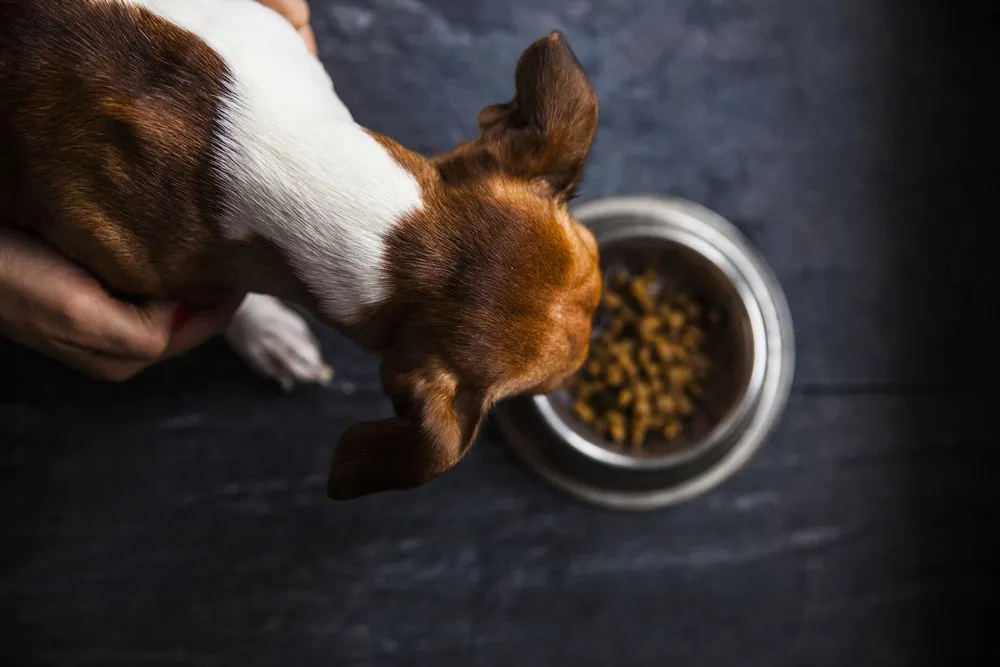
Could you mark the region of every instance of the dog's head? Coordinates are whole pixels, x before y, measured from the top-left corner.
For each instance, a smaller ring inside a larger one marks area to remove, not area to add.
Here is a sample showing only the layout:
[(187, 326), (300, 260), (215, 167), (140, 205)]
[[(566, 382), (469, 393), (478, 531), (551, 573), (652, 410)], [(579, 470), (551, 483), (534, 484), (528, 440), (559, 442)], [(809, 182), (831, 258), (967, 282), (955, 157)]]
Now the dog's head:
[(555, 388), (582, 364), (587, 352), (593, 314), (599, 300), (600, 282), (597, 246), (591, 233), (571, 218), (567, 206), (582, 174), (597, 126), (598, 104), (593, 88), (562, 35), (555, 33), (530, 45), (516, 67), (516, 94), (512, 101), (487, 107), (479, 115), (480, 136), (429, 162), (408, 165), (422, 180), (426, 206), (402, 224), (389, 241), (387, 262), (394, 284), (391, 342), (383, 354), (381, 373), (384, 390), (391, 397), (397, 417), (353, 426), (342, 436), (335, 453), (328, 489), (331, 498), (350, 498), (375, 492), (417, 486), (452, 468), (469, 448), (490, 405), (501, 399), (519, 393), (544, 393)]

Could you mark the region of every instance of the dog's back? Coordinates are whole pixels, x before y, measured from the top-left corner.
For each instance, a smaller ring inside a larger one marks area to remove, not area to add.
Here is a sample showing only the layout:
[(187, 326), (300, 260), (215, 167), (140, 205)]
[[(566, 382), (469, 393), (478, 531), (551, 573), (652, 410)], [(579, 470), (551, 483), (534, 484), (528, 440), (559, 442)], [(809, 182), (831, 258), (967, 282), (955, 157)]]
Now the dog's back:
[[(193, 235), (206, 228), (219, 198), (211, 164), (213, 137), (225, 66), (217, 54), (170, 23), (150, 17), (138, 22), (134, 8), (115, 2), (24, 0), (1, 0), (0, 9), (0, 145), (3, 166), (0, 199), (5, 223), (32, 229), (86, 266), (100, 267), (104, 279), (139, 293), (154, 294), (162, 290), (164, 277), (143, 268), (142, 258), (121, 257), (119, 239), (106, 237), (113, 234), (137, 234), (143, 247), (170, 247), (157, 242), (181, 227)], [(166, 218), (177, 222), (169, 230), (162, 227)], [(108, 261), (109, 245), (114, 247), (115, 261)]]

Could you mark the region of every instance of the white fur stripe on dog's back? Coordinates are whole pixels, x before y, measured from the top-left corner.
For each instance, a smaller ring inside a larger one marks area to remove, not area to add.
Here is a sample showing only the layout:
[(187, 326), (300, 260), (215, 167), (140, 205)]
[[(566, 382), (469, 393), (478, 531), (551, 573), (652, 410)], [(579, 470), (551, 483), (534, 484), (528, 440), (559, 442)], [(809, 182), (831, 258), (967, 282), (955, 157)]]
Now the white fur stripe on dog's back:
[(234, 239), (258, 234), (276, 244), (287, 256), (292, 269), (319, 300), (327, 315), (343, 323), (353, 323), (362, 308), (386, 298), (388, 286), (382, 266), (386, 236), (402, 218), (422, 207), (421, 188), (412, 174), (397, 163), (379, 142), (354, 123), (320, 63), (309, 54), (299, 35), (281, 16), (253, 0), (130, 0), (200, 37), (223, 58), (231, 72), (230, 98), (223, 101), (221, 169), (228, 189), (223, 233)]

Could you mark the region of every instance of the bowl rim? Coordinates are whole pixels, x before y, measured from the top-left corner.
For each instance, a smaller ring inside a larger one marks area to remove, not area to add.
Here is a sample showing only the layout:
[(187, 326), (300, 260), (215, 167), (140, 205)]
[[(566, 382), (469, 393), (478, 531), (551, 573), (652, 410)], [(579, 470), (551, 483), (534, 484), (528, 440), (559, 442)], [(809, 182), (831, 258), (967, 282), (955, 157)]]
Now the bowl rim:
[[(618, 216), (638, 217), (644, 214), (655, 219), (668, 210), (674, 215), (695, 218), (700, 226), (713, 228), (737, 247), (740, 262), (754, 278), (754, 291), (759, 300), (767, 331), (765, 378), (759, 401), (738, 437), (721, 457), (706, 468), (682, 480), (668, 482), (656, 487), (633, 487), (625, 482), (631, 475), (645, 477), (663, 474), (657, 470), (619, 469), (626, 477), (603, 477), (599, 470), (611, 470), (558, 439), (540, 418), (535, 402), (528, 396), (514, 397), (497, 408), (495, 418), (505, 441), (524, 463), (553, 487), (581, 502), (604, 509), (620, 511), (652, 511), (682, 504), (716, 488), (741, 469), (778, 427), (791, 394), (796, 368), (796, 351), (793, 318), (782, 286), (765, 258), (737, 227), (714, 211), (686, 199), (661, 195), (618, 195), (592, 200), (578, 205), (570, 212), (579, 219)], [(586, 474), (566, 467), (569, 462), (555, 453), (562, 450), (596, 467)]]
[[(532, 397), (536, 408), (549, 428), (561, 439), (587, 457), (611, 466), (627, 469), (661, 469), (682, 465), (698, 458), (726, 441), (742, 424), (755, 406), (762, 388), (766, 363), (766, 331), (760, 307), (747, 279), (720, 245), (734, 245), (726, 238), (710, 238), (687, 229), (678, 228), (665, 216), (657, 220), (644, 220), (632, 227), (613, 229), (597, 238), (599, 248), (623, 239), (652, 238), (673, 243), (698, 256), (720, 271), (731, 288), (735, 290), (749, 323), (751, 360), (748, 377), (736, 399), (705, 435), (684, 449), (656, 456), (640, 457), (614, 451), (587, 438), (557, 413), (548, 394)], [(577, 214), (580, 222), (586, 225), (589, 220)], [(729, 247), (730, 253), (738, 249)]]

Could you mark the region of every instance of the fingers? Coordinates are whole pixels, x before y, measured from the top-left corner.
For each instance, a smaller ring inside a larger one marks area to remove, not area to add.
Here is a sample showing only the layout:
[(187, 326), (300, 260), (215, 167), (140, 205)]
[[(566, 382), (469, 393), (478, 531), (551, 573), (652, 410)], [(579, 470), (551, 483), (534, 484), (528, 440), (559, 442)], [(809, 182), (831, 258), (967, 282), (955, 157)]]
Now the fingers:
[[(233, 299), (211, 307), (193, 310), (187, 320), (178, 327), (174, 328), (174, 317), (179, 305), (172, 301), (160, 301), (137, 307), (110, 300), (106, 305), (109, 311), (102, 317), (108, 323), (102, 334), (93, 333), (85, 339), (73, 338), (61, 341), (60, 348), (63, 361), (98, 379), (119, 382), (130, 379), (155, 364), (193, 349), (224, 330), (241, 299)], [(114, 337), (124, 342), (116, 347), (106, 343)]]
[[(243, 297), (234, 297), (213, 305), (190, 309), (174, 300), (154, 301), (139, 307), (108, 297), (104, 298), (92, 298), (89, 311), (73, 314), (74, 319), (88, 323), (92, 340), (104, 342), (89, 349), (105, 357), (150, 364), (191, 350), (224, 330)], [(178, 315), (182, 310), (188, 312), (181, 322)]]
[(170, 341), (170, 314), (173, 308), (171, 304), (164, 303), (148, 308), (142, 308), (118, 301), (109, 295), (81, 293), (73, 297), (58, 316), (38, 322), (38, 334), (23, 342), (94, 378), (111, 381), (123, 381), (131, 378), (159, 360)]
[(286, 18), (296, 29), (300, 29), (308, 25), (310, 20), (310, 12), (308, 4), (305, 0), (260, 0), (261, 3), (273, 9)]
[(311, 15), (308, 3), (304, 0), (260, 0), (261, 3), (275, 10), (289, 21), (297, 30), (305, 42), (309, 51), (315, 55), (317, 51), (315, 36), (310, 24)]
[(178, 307), (176, 302), (158, 302), (145, 306), (137, 306), (116, 299), (102, 290), (84, 290), (76, 285), (76, 292), (64, 308), (69, 325), (65, 330), (65, 336), (58, 336), (64, 343), (73, 344), (103, 357), (150, 363), (162, 356), (170, 341), (173, 311)]
[(308, 49), (313, 55), (317, 55), (317, 45), (314, 33), (312, 29), (309, 25), (307, 25), (299, 29), (299, 32), (305, 42)]

